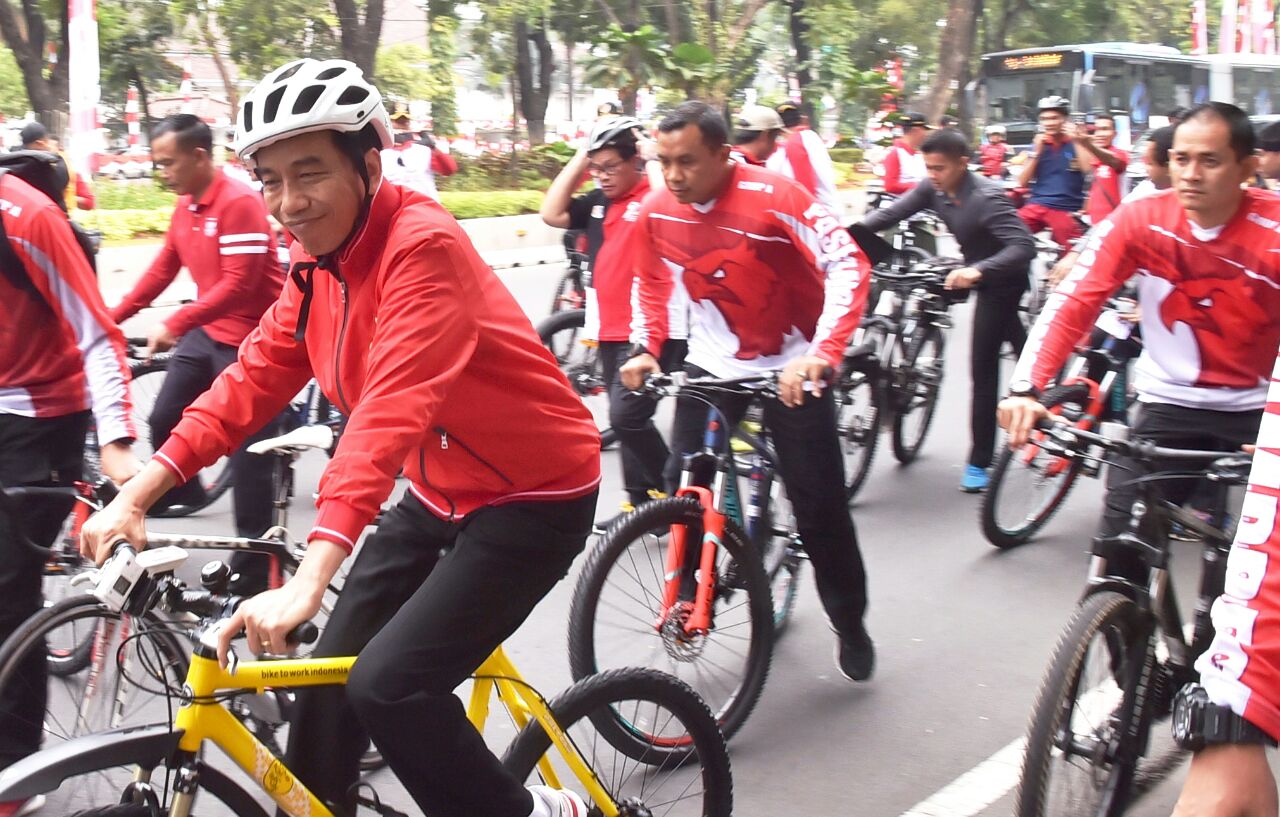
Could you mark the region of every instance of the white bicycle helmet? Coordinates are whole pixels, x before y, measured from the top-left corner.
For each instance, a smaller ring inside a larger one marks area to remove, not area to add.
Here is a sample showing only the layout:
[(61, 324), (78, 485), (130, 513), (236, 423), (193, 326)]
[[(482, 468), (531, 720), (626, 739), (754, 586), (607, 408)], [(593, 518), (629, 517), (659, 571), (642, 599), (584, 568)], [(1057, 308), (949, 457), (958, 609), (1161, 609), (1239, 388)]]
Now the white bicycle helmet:
[(995, 124), (985, 127), (985, 133), (989, 135), (992, 134), (1006, 135), (1007, 131), (1005, 125)]
[(241, 101), (235, 136), (235, 149), (241, 160), (252, 168), (252, 155), (260, 148), (297, 135), (323, 130), (357, 133), (372, 123), (384, 149), (393, 146), (389, 120), (379, 91), (365, 79), (362, 70), (352, 62), (338, 59), (322, 60), (304, 58), (284, 65), (267, 76)]
[(606, 119), (597, 124), (592, 133), (587, 148), (589, 153), (603, 148), (624, 135), (631, 134), (633, 140), (638, 140), (643, 127), (641, 123), (633, 117), (622, 116)]
[(1037, 107), (1038, 111), (1053, 110), (1059, 110), (1067, 113), (1071, 107), (1071, 103), (1063, 97), (1056, 95), (1050, 95), (1039, 100)]

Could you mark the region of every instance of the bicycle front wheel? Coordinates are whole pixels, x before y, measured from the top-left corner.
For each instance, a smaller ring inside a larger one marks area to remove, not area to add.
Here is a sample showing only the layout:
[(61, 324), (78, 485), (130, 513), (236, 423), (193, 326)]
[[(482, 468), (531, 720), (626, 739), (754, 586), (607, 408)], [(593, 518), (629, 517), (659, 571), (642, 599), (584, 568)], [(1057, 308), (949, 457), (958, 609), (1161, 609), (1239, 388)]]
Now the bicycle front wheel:
[[(1036, 433), (1028, 444), (1016, 450), (1003, 446), (992, 475), (990, 485), (983, 499), (980, 513), (983, 532), (990, 543), (999, 548), (1008, 548), (1025, 543), (1047, 524), (1066, 499), (1081, 470), (1081, 460), (1077, 458), (1068, 459), (1047, 452), (1035, 443)], [(1089, 402), (1089, 389), (1084, 383), (1050, 389), (1043, 397), (1042, 403), (1054, 413), (1072, 419), (1081, 416)]]
[(1127, 806), (1137, 763), (1133, 740), (1122, 740), (1145, 715), (1126, 691), (1133, 688), (1133, 675), (1141, 673), (1136, 689), (1144, 688), (1152, 677), (1155, 655), (1149, 626), (1144, 626), (1141, 612), (1132, 600), (1118, 593), (1104, 592), (1088, 597), (1077, 610), (1059, 642), (1035, 703), (1017, 801), (1016, 817), (1118, 817)]
[[(74, 737), (125, 726), (169, 722), (179, 703), (176, 695), (167, 698), (165, 690), (181, 690), (187, 670), (187, 655), (166, 623), (152, 616), (134, 617), (110, 611), (89, 595), (73, 595), (31, 617), (0, 646), (0, 692), (7, 700), (45, 701), (43, 711), (31, 713), (30, 721), (22, 724), (48, 749)], [(118, 794), (130, 778), (130, 769), (114, 768), (79, 777), (49, 796), (50, 812), (66, 813), (95, 803), (118, 802)], [(88, 657), (80, 669), (60, 675), (50, 674), (40, 690), (31, 687), (41, 675), (37, 665), (48, 660), (48, 642), (57, 639), (91, 644)]]
[[(771, 659), (773, 616), (770, 586), (759, 554), (738, 527), (729, 522), (716, 553), (712, 627), (702, 632), (689, 632), (685, 625), (693, 610), (703, 537), (701, 507), (695, 498), (682, 497), (649, 502), (615, 522), (592, 550), (579, 577), (569, 618), (570, 672), (576, 681), (608, 669), (640, 666), (661, 669), (689, 683), (711, 708), (725, 737), (730, 737), (742, 726), (762, 692)], [(665, 570), (671, 529), (683, 527), (688, 545), (680, 574), (678, 601), (668, 609), (664, 604)]]
[(913, 335), (903, 362), (906, 373), (895, 409), (892, 428), (892, 446), (895, 457), (904, 465), (912, 463), (918, 456), (935, 414), (944, 371), (945, 339), (941, 328), (923, 323)]
[[(663, 815), (698, 817), (728, 817), (732, 812), (732, 777), (726, 744), (709, 709), (689, 686), (668, 675), (649, 669), (629, 668), (594, 675), (573, 685), (550, 705), (555, 720), (624, 817)], [(561, 787), (570, 787), (590, 803), (585, 788), (568, 767), (541, 724), (533, 720), (517, 736), (503, 757), (504, 766), (520, 780), (530, 783), (544, 782), (537, 764), (543, 760), (549, 762)]]

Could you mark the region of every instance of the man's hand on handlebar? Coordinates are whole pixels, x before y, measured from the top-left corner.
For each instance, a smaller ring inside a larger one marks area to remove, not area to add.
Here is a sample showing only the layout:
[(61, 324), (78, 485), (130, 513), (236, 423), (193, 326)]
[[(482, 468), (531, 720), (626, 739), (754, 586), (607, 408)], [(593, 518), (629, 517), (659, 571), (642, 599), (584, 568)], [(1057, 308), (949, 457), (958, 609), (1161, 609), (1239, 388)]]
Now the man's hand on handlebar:
[(1029, 440), (1030, 432), (1036, 427), (1037, 423), (1051, 416), (1047, 408), (1033, 398), (1024, 396), (1009, 396), (1000, 402), (997, 409), (997, 417), (999, 424), (1008, 432), (1008, 443), (1011, 448), (1021, 447)]
[(982, 280), (983, 275), (981, 271), (972, 267), (966, 266), (951, 271), (947, 276), (944, 285), (946, 289), (968, 289), (973, 287)]
[(621, 382), (629, 390), (638, 391), (644, 388), (646, 378), (652, 374), (662, 374), (661, 364), (651, 355), (646, 353), (634, 356), (625, 362), (619, 370)]
[(782, 369), (778, 379), (779, 399), (788, 407), (798, 407), (804, 403), (807, 383), (815, 398), (820, 398), (832, 368), (831, 364), (823, 358), (813, 355), (805, 355), (789, 361)]

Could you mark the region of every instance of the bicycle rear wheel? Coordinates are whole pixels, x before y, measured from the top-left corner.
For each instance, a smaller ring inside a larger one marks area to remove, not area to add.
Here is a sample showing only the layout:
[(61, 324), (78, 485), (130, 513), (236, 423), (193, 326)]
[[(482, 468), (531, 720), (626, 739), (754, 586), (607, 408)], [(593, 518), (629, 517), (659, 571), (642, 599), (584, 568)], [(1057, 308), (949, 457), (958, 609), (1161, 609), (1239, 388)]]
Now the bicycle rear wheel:
[(894, 413), (892, 429), (892, 446), (895, 457), (903, 465), (909, 464), (917, 458), (935, 414), (944, 371), (945, 338), (941, 329), (932, 325), (922, 323), (914, 332), (906, 351), (904, 361), (906, 374)]
[[(143, 462), (153, 454), (150, 421), (155, 402), (161, 391), (170, 357), (166, 355), (156, 355), (149, 361), (130, 361), (131, 376), (130, 393), (133, 406), (133, 419), (138, 435), (134, 445), (134, 452)], [(156, 509), (151, 512), (152, 517), (169, 518), (189, 515), (205, 508), (217, 501), (231, 486), (230, 457), (223, 457), (202, 471), (195, 477), (204, 488), (204, 500), (202, 504), (172, 506), (165, 509)]]
[(1137, 688), (1149, 690), (1143, 701), (1150, 707), (1150, 684), (1155, 658), (1150, 625), (1144, 625), (1142, 613), (1131, 599), (1118, 593), (1104, 592), (1088, 597), (1077, 610), (1062, 636), (1044, 679), (1033, 712), (1016, 805), (1016, 817), (1119, 817), (1127, 806), (1138, 758), (1119, 754), (1116, 747), (1131, 744), (1120, 739), (1134, 729), (1137, 718), (1145, 731), (1149, 724), (1148, 716), (1128, 693), (1134, 674), (1141, 673)]
[[(983, 533), (991, 544), (1002, 549), (1023, 544), (1044, 527), (1064, 502), (1080, 473), (1082, 462), (1078, 459), (1068, 459), (1048, 453), (1038, 446), (1034, 439), (1017, 451), (1003, 446), (992, 474), (991, 483), (983, 499), (980, 512)], [(1043, 397), (1041, 402), (1054, 413), (1069, 419), (1080, 418), (1089, 402), (1089, 389), (1083, 383), (1050, 389)]]
[(603, 393), (606, 387), (599, 355), (598, 342), (584, 339), (581, 333), (585, 324), (585, 310), (575, 309), (556, 313), (538, 324), (537, 331), (542, 342), (553, 354), (557, 363), (579, 395), (586, 396)]
[[(769, 582), (756, 549), (736, 525), (728, 523), (716, 556), (712, 627), (704, 633), (691, 634), (683, 627), (692, 609), (702, 540), (702, 508), (694, 498), (680, 497), (649, 502), (615, 522), (592, 550), (579, 577), (569, 618), (570, 668), (575, 681), (611, 668), (643, 666), (661, 669), (689, 683), (711, 708), (725, 737), (731, 737), (744, 723), (758, 699), (769, 671), (774, 621)], [(664, 609), (664, 575), (669, 535), (672, 527), (685, 527), (687, 548), (679, 599), (672, 609)]]
[[(656, 670), (631, 668), (597, 674), (576, 683), (550, 704), (554, 719), (589, 766), (623, 816), (662, 815), (698, 817), (728, 817), (732, 812), (732, 778), (726, 744), (708, 708), (687, 684)], [(533, 721), (518, 734), (502, 759), (505, 767), (519, 779), (531, 783), (543, 782), (536, 764), (545, 757), (559, 778), (559, 783), (585, 795), (585, 789), (568, 768), (541, 724)]]

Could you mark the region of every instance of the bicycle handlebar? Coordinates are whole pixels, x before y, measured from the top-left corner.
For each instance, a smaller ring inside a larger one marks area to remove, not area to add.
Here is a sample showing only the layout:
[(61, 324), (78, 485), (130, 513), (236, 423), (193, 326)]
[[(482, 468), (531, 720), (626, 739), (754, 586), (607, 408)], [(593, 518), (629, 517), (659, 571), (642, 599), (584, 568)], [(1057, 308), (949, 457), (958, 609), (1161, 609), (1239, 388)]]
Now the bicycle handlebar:
[(1071, 441), (1065, 438), (1072, 438), (1096, 445), (1110, 452), (1146, 462), (1157, 460), (1207, 461), (1237, 461), (1247, 456), (1239, 453), (1221, 451), (1172, 448), (1157, 445), (1151, 441), (1139, 438), (1128, 440), (1112, 439), (1096, 433), (1047, 418), (1037, 421), (1036, 428), (1044, 432), (1057, 443), (1065, 444)]
[[(645, 383), (641, 391), (659, 396), (674, 396), (687, 389), (698, 390), (735, 390), (777, 396), (780, 371), (776, 370), (771, 372), (734, 378), (718, 378), (710, 376), (698, 377), (690, 375), (683, 371), (666, 372), (647, 376)], [(830, 384), (834, 376), (834, 370), (829, 367), (823, 372), (823, 385)], [(803, 386), (804, 391), (812, 393), (818, 385), (812, 382), (805, 382)]]

